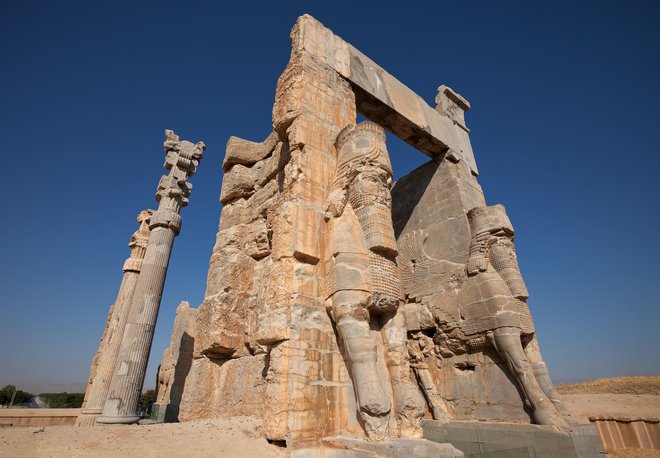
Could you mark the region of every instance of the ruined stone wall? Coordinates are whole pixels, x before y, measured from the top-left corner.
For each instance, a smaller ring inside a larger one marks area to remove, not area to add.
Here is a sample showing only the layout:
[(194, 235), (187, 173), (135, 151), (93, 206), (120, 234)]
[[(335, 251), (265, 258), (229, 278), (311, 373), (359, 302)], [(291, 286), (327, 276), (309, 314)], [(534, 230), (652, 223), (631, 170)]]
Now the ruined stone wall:
[(274, 215), (267, 216), (268, 209), (276, 205), (279, 192), (277, 176), (282, 174), (283, 164), (287, 160), (288, 150), (271, 135), (264, 143), (253, 143), (234, 138), (228, 142), (221, 198), (223, 206), (218, 233), (210, 262), (205, 298), (198, 311), (193, 361), (180, 408), (180, 420), (241, 415), (261, 415), (264, 394), (265, 353), (253, 338), (257, 331), (256, 317), (262, 312), (262, 317), (268, 312), (257, 308), (257, 292), (266, 288), (265, 281), (272, 274), (273, 264), (271, 257), (272, 243), (269, 226)]
[(206, 294), (198, 315), (194, 359), (182, 401), (181, 418), (185, 420), (238, 415), (250, 415), (264, 418), (266, 437), (273, 440), (313, 440), (345, 430), (361, 431), (355, 418), (348, 419), (346, 413), (355, 411), (352, 387), (337, 344), (335, 333), (325, 307), (322, 289), (323, 270), (321, 241), (324, 230), (323, 207), (335, 170), (336, 155), (334, 141), (342, 128), (356, 121), (355, 102), (350, 85), (332, 70), (303, 50), (300, 44), (300, 29), (296, 26), (292, 32), (293, 49), (290, 61), (278, 82), (273, 117), (274, 132), (261, 144), (233, 138), (228, 141), (221, 199), (223, 206), (217, 238), (210, 264)]
[(0, 425), (5, 426), (55, 426), (74, 425), (78, 416), (80, 415), (82, 409), (66, 408), (53, 408), (43, 409), (37, 408), (33, 409), (29, 408), (13, 408), (11, 409), (0, 409)]
[(169, 346), (164, 350), (157, 377), (156, 394), (156, 401), (152, 407), (152, 419), (159, 422), (169, 422), (178, 421), (179, 408), (184, 388), (192, 363), (194, 347), (194, 340), (197, 309), (191, 308), (187, 301), (182, 301), (177, 308), (174, 324)]
[(609, 450), (624, 449), (628, 448), (637, 449), (649, 449), (660, 450), (660, 420), (657, 418), (650, 419), (636, 418), (626, 418), (598, 417), (590, 417), (590, 421), (595, 425), (602, 441), (605, 449)]

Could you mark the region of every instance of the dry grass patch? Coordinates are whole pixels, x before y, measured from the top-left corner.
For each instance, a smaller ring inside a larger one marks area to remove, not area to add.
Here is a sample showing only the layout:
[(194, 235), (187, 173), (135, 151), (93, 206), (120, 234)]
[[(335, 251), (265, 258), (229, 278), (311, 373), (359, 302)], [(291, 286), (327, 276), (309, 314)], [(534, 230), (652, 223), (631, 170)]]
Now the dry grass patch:
[(560, 394), (625, 394), (648, 395), (660, 395), (660, 375), (652, 376), (632, 376), (612, 378), (606, 378), (572, 384), (561, 384), (556, 387)]

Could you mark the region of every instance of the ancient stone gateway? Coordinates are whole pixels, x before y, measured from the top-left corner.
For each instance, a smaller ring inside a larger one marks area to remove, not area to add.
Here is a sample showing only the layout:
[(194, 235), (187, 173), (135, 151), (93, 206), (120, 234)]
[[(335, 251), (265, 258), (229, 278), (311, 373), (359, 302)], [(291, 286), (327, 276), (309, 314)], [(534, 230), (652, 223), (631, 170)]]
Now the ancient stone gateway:
[[(227, 143), (221, 198), (223, 208), (208, 275), (205, 297), (192, 322), (180, 323), (161, 367), (159, 416), (163, 417), (177, 368), (187, 374), (178, 407), (178, 421), (245, 415), (263, 418), (265, 438), (286, 445), (293, 456), (311, 456), (324, 447), (330, 455), (370, 456), (392, 454), (426, 456), (462, 456), (452, 445), (429, 442), (423, 436), (442, 442), (461, 442), (454, 438), (489, 434), (487, 421), (508, 422), (510, 446), (539, 451), (525, 427), (539, 428), (536, 438), (548, 434), (565, 456), (591, 456), (599, 446), (594, 432), (573, 425), (552, 385), (540, 353), (527, 303), (528, 294), (516, 260), (513, 228), (502, 205), (487, 206), (477, 179), (478, 173), (464, 116), (471, 105), (452, 89), (440, 85), (435, 108), (309, 15), (300, 17), (292, 30), (292, 56), (277, 85), (272, 131), (261, 144), (233, 137)], [(391, 187), (393, 175), (383, 129), (388, 130), (430, 157), (430, 161)], [(370, 121), (356, 123), (358, 111)]]

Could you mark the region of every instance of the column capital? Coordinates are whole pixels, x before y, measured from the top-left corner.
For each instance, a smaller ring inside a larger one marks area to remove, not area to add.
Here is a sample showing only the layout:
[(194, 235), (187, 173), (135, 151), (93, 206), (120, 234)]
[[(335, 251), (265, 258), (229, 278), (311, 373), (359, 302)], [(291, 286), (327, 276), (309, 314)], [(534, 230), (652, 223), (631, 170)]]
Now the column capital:
[(165, 227), (170, 229), (177, 235), (179, 234), (181, 227), (182, 222), (182, 218), (176, 211), (169, 209), (158, 209), (153, 215), (150, 222), (149, 229), (152, 230), (157, 227)]
[(128, 245), (131, 249), (131, 253), (129, 257), (125, 262), (123, 268), (123, 272), (131, 271), (136, 272), (140, 272), (143, 259), (150, 236), (150, 222), (153, 216), (154, 211), (150, 209), (147, 209), (140, 212), (136, 219), (140, 225), (137, 231), (132, 235)]
[(159, 203), (164, 199), (174, 201), (180, 207), (184, 207), (188, 205), (188, 200), (192, 187), (192, 185), (186, 181), (189, 177), (193, 176), (201, 160), (206, 147), (203, 142), (198, 142), (194, 144), (188, 141), (180, 141), (178, 136), (171, 130), (165, 130), (165, 141), (163, 145), (165, 152), (165, 162), (163, 167), (170, 171), (169, 175), (164, 175), (159, 182), (155, 198)]

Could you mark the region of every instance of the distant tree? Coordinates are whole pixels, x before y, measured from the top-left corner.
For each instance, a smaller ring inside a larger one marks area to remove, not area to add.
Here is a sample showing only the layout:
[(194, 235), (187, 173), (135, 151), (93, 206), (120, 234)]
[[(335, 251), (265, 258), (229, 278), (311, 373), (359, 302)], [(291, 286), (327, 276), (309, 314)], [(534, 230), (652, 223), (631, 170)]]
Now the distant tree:
[(156, 399), (156, 393), (154, 389), (150, 389), (141, 394), (140, 403), (144, 406), (147, 406), (154, 403)]
[(0, 390), (0, 405), (9, 405), (13, 396), (13, 405), (18, 405), (29, 401), (35, 396), (32, 394), (21, 390), (17, 390), (15, 385), (7, 385)]
[(154, 389), (150, 389), (142, 393), (139, 404), (138, 409), (138, 413), (141, 418), (146, 418), (150, 416), (153, 404), (156, 399), (156, 392)]
[(35, 396), (31, 393), (20, 390), (16, 390), (16, 395), (14, 400), (14, 404), (22, 404), (30, 401)]
[(14, 385), (7, 385), (1, 389), (0, 390), (0, 405), (8, 405), (11, 400), (11, 398), (16, 388)]
[(49, 407), (54, 408), (77, 408), (81, 407), (84, 397), (84, 393), (71, 393), (63, 392), (61, 393), (43, 393), (39, 394), (40, 397), (45, 399), (49, 401)]

